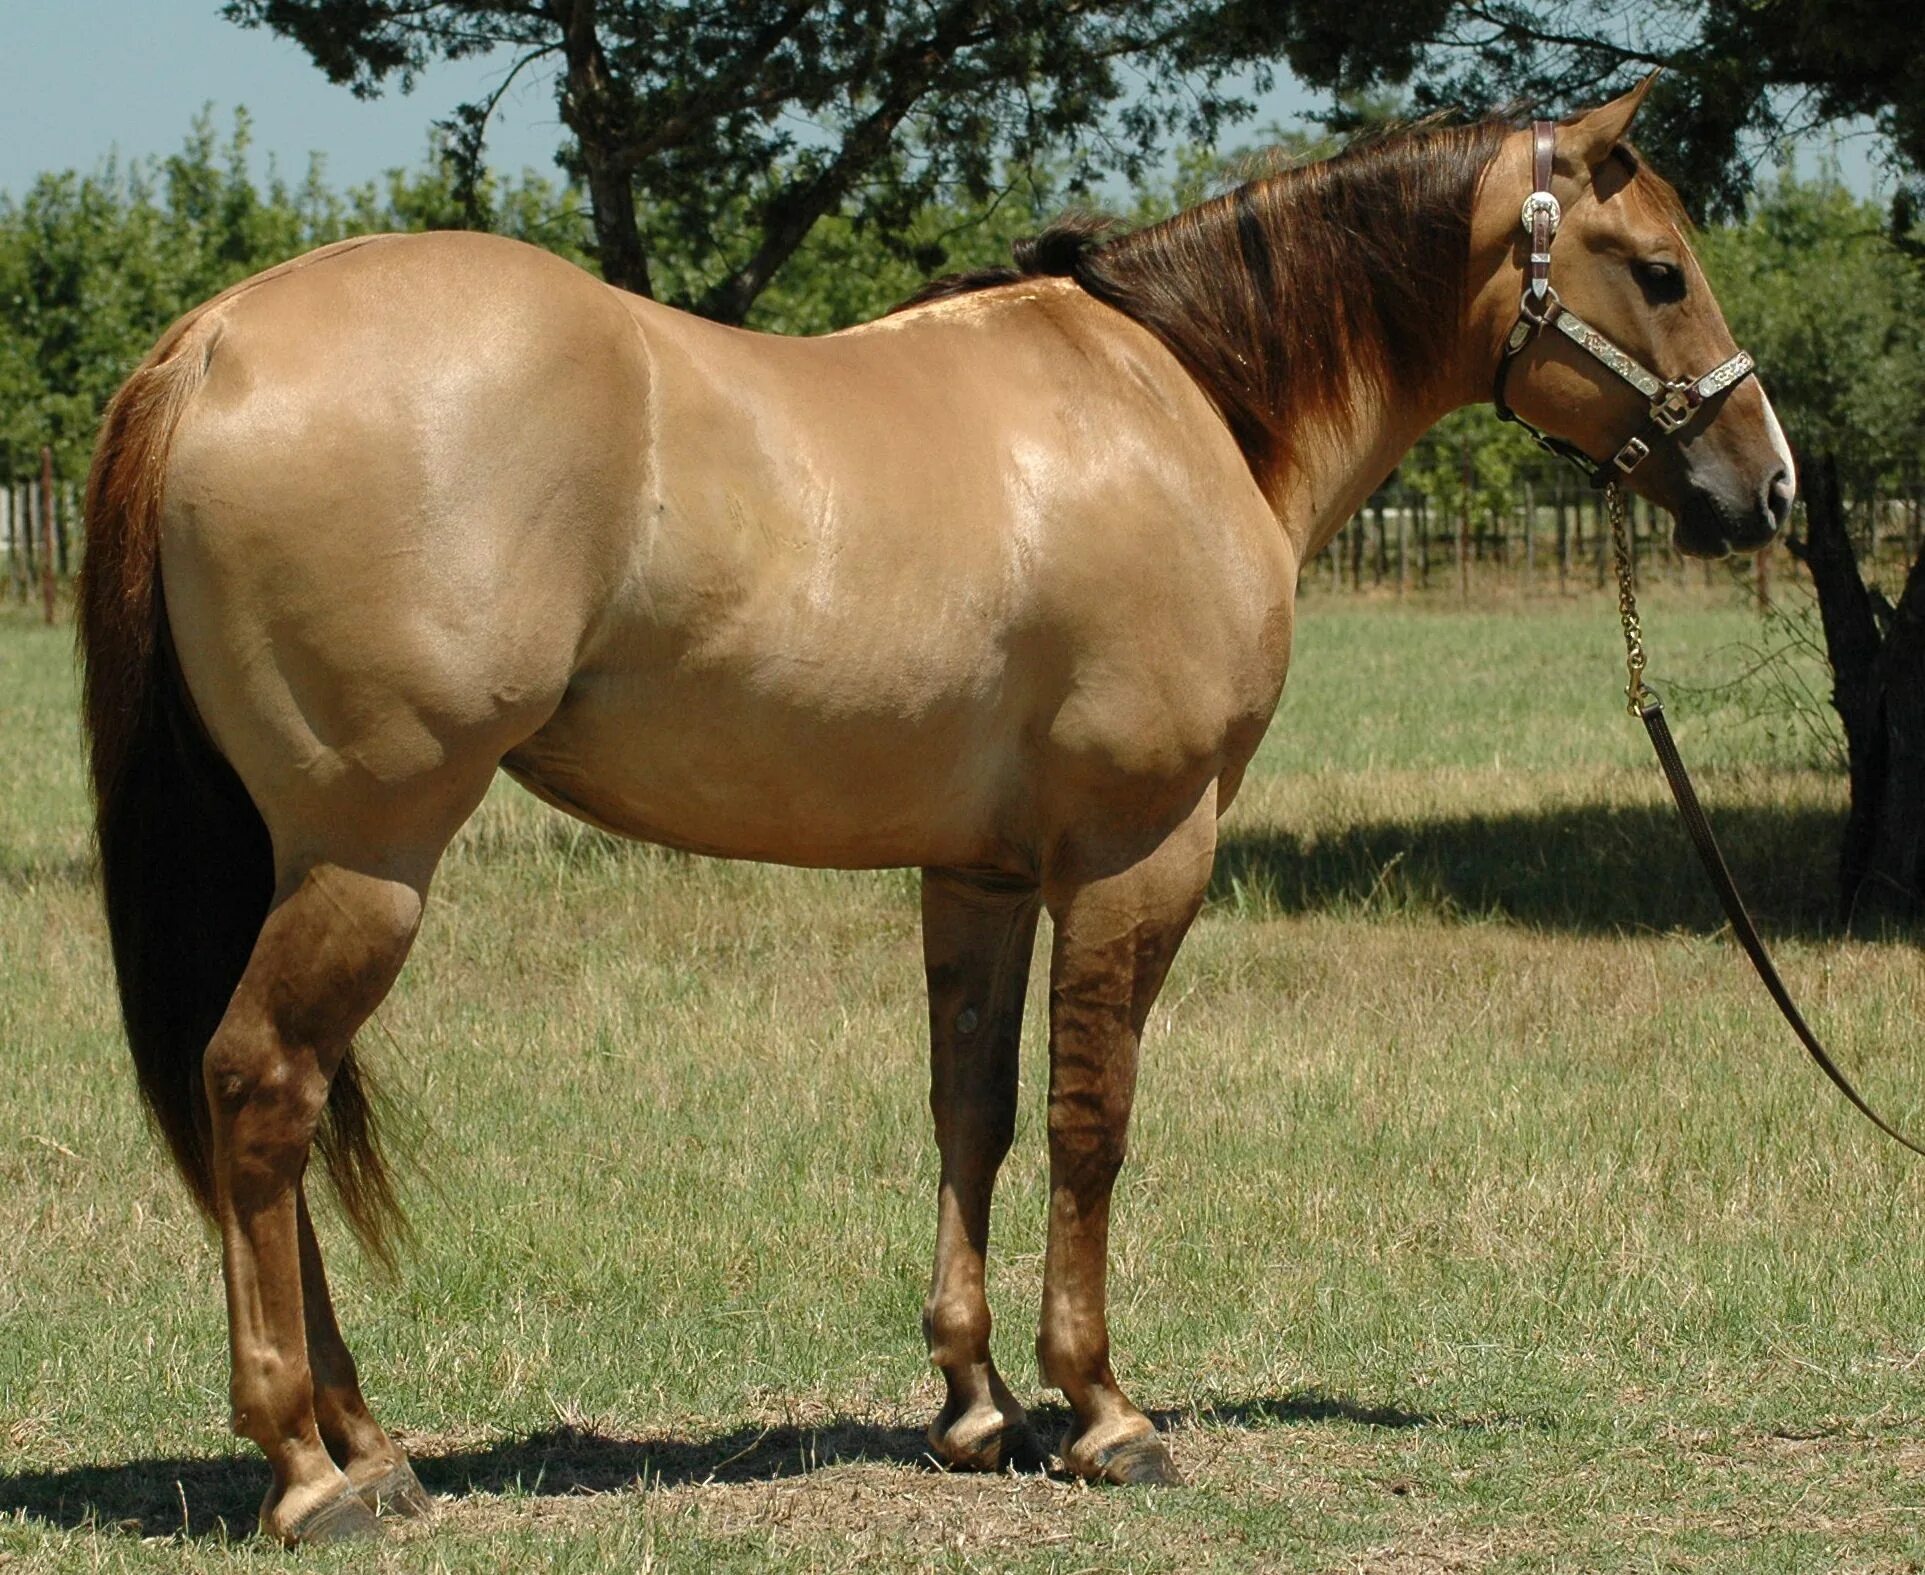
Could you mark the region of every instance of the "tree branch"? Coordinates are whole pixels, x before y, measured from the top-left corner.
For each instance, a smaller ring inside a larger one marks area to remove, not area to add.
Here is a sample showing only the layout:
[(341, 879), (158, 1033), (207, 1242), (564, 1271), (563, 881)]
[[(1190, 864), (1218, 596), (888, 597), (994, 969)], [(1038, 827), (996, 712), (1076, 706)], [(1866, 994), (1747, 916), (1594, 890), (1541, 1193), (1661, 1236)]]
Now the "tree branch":
[(802, 177), (772, 198), (763, 209), (762, 241), (749, 260), (705, 292), (693, 309), (719, 321), (740, 323), (763, 290), (817, 222), (843, 200), (860, 174), (887, 150), (898, 126), (953, 56), (979, 36), (974, 25), (984, 0), (962, 0), (949, 8), (932, 34), (921, 40), (903, 42), (877, 74), (886, 85), (878, 107), (848, 131), (836, 155), (812, 175)]

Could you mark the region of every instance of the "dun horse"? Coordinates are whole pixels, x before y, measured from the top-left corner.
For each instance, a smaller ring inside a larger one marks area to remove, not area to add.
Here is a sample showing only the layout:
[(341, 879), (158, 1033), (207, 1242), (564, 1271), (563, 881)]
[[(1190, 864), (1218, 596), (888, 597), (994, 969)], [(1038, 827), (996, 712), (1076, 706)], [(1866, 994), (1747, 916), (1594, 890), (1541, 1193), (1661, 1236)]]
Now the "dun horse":
[[(819, 339), (787, 340), (719, 327), (619, 292), (532, 248), (480, 235), (378, 236), (328, 247), (236, 286), (176, 323), (111, 403), (90, 482), (81, 633), (99, 841), (120, 998), (142, 1092), (192, 1191), (219, 1228), (231, 1337), (233, 1422), (273, 1467), (261, 1527), (289, 1543), (359, 1533), (427, 1506), (407, 1461), (367, 1408), (334, 1315), (304, 1189), (316, 1145), (361, 1236), (380, 1251), (395, 1205), (349, 1042), (403, 967), (441, 854), (501, 768), (550, 804), (616, 833), (719, 856), (829, 867), (920, 867), (940, 1184), (926, 1341), (948, 1389), (930, 1441), (953, 1466), (996, 1469), (1029, 1448), (1024, 1410), (993, 1363), (983, 1280), (992, 1187), (1012, 1134), (1019, 1022), (1039, 910), (1050, 912), (1049, 1227), (1037, 1357), (1075, 1412), (1061, 1462), (1091, 1480), (1171, 1482), (1167, 1448), (1113, 1375), (1105, 1306), (1109, 1219), (1147, 1015), (1205, 891), (1218, 831), (1284, 685), (1298, 574), (1430, 424), (1490, 394), (1529, 265), (1518, 211), (1535, 184), (1532, 135), (1494, 124), (1414, 130), (1257, 183), (1118, 240), (1063, 226), (1022, 252), (1023, 267), (947, 282), (887, 319)], [(1582, 317), (1660, 371), (1712, 365), (1733, 350), (1668, 188), (1621, 142), (1642, 89), (1555, 129), (1559, 292)], [(1790, 454), (1753, 380), (1719, 393), (1690, 431), (1656, 443), (1633, 479), (1702, 555), (1763, 544), (1790, 507)], [(1639, 396), (1563, 335), (1542, 334), (1508, 367), (1507, 399), (1523, 416), (1594, 455), (1611, 455), (1645, 417)]]

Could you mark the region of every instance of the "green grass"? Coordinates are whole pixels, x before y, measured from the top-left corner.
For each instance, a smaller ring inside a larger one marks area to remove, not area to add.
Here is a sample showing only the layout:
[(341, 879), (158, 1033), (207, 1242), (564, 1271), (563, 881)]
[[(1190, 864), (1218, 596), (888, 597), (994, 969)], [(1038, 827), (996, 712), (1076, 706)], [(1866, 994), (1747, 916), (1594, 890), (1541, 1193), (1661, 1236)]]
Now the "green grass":
[[(1187, 1489), (1101, 1492), (1056, 1480), (946, 1478), (917, 1464), (936, 1391), (916, 1333), (934, 1222), (913, 878), (738, 867), (610, 843), (500, 786), (447, 860), (415, 959), (365, 1044), (405, 1109), (419, 1247), (392, 1283), (335, 1249), (340, 1309), (378, 1413), (408, 1439), (442, 1513), (370, 1554), (285, 1553), (245, 1539), (266, 1469), (225, 1431), (225, 1345), (216, 1253), (141, 1126), (116, 1028), (84, 830), (68, 632), (0, 616), (0, 1569), (1390, 1569), (1910, 1569), (1923, 1557), (1925, 1172), (1861, 1124), (1803, 1061), (1717, 926), (1619, 691), (1614, 609), (1593, 595), (1468, 612), (1308, 598), (1289, 695), (1229, 823), (1214, 893), (1155, 1012), (1117, 1220), (1112, 1313), (1119, 1370), (1138, 1401), (1168, 1417)], [(1925, 1124), (1911, 1047), (1925, 992), (1913, 944), (1840, 940), (1825, 925), (1841, 787), (1808, 738), (1715, 686), (1744, 667), (1756, 620), (1710, 593), (1670, 591), (1646, 609), (1657, 673), (1694, 686), (1673, 706), (1680, 735), (1788, 974), (1873, 1097)], [(1001, 1365), (1031, 1399), (1044, 1200), (1041, 1026), (1032, 992), (1020, 1134), (999, 1193), (991, 1290)]]

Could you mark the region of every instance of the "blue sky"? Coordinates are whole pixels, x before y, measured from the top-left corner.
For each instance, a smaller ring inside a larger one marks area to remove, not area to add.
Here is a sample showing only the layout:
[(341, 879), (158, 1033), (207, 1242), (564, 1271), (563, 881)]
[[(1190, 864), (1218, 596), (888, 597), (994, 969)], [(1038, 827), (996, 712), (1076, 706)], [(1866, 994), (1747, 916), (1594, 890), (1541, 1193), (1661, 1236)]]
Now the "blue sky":
[[(406, 98), (394, 92), (367, 103), (328, 83), (299, 49), (263, 31), (241, 29), (220, 19), (217, 0), (5, 0), (0, 48), (0, 191), (20, 193), (44, 170), (93, 169), (113, 152), (130, 159), (177, 150), (196, 111), (210, 103), (224, 132), (238, 103), (253, 115), (259, 170), (271, 154), (291, 179), (304, 175), (311, 151), (324, 154), (329, 180), (338, 186), (363, 182), (392, 167), (417, 165), (425, 154), (430, 124), (458, 103), (494, 90), (508, 61), (471, 61), (437, 67)], [(490, 158), (499, 168), (549, 170), (561, 135), (549, 81), (530, 72), (511, 88), (491, 125)], [(1258, 120), (1290, 123), (1312, 100), (1296, 83), (1285, 81), (1259, 108)], [(1860, 190), (1874, 189), (1866, 138), (1840, 147), (1846, 178)]]
[[(301, 50), (262, 30), (244, 30), (221, 19), (216, 0), (6, 0), (0, 72), (0, 189), (18, 194), (43, 170), (92, 168), (114, 151), (127, 158), (168, 153), (179, 148), (193, 114), (210, 102), (224, 131), (238, 103), (253, 115), (257, 156), (274, 155), (291, 178), (304, 174), (311, 151), (324, 154), (330, 181), (342, 185), (365, 181), (392, 167), (417, 165), (425, 154), (430, 124), (464, 99), (493, 90), (508, 64), (474, 61), (436, 68), (406, 98), (392, 91), (368, 103), (329, 83)], [(549, 171), (561, 135), (551, 91), (524, 73), (498, 111), (491, 140), (494, 163)]]

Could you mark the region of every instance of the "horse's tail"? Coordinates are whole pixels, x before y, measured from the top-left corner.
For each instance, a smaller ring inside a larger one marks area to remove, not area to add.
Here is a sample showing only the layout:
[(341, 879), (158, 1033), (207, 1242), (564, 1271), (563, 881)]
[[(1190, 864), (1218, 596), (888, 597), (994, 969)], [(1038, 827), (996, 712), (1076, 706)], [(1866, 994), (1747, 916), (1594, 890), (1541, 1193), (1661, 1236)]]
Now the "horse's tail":
[[(84, 707), (105, 907), (124, 1023), (143, 1100), (197, 1204), (211, 1216), (215, 1203), (210, 1124), (202, 1077), (202, 1056), (241, 978), (271, 904), (276, 878), (268, 829), (236, 773), (213, 745), (192, 705), (176, 660), (162, 594), (158, 542), (163, 483), (173, 434), (187, 402), (202, 380), (216, 333), (196, 332), (192, 317), (171, 331), (109, 403), (87, 483), (85, 553), (78, 588)], [(334, 1078), (317, 1145), (355, 1233), (378, 1259), (389, 1260), (391, 1232), (400, 1218), (391, 1178), (377, 1144), (370, 1091), (350, 1049)]]

